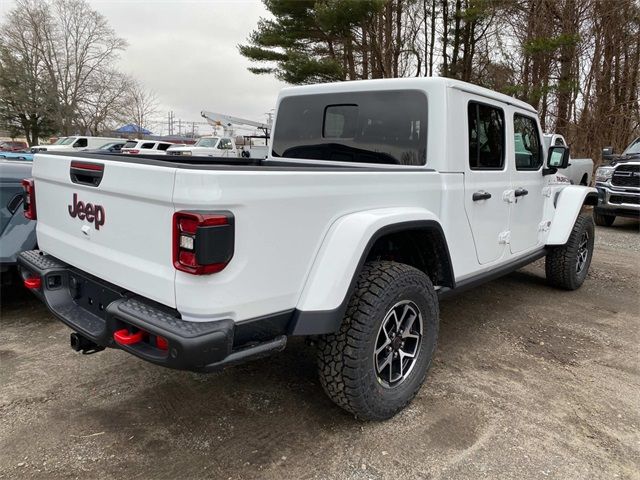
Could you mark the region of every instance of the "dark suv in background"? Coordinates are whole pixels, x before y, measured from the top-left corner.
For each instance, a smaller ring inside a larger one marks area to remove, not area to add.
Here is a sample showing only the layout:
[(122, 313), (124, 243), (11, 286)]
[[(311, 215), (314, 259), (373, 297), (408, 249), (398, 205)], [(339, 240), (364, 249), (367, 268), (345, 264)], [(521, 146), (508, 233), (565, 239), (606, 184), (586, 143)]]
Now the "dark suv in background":
[(596, 170), (595, 185), (598, 191), (598, 204), (594, 210), (594, 219), (596, 224), (602, 226), (611, 226), (617, 216), (640, 219), (640, 137), (637, 137), (620, 155), (616, 155), (611, 147), (603, 148), (603, 165)]

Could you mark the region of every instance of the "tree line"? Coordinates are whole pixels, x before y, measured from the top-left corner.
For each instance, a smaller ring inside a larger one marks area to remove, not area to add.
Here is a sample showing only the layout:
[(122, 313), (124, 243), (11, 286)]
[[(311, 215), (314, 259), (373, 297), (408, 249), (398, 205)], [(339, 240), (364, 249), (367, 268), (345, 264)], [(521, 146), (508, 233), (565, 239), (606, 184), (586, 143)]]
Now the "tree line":
[(587, 155), (599, 161), (602, 146), (612, 145), (619, 151), (640, 133), (640, 3), (636, 0), (263, 0), (272, 17), (262, 19), (245, 44), (239, 46), (240, 53), (254, 62), (250, 70), (258, 74), (271, 74), (291, 84), (378, 78), (441, 76), (463, 80), (514, 96), (531, 104), (539, 111), (544, 131), (562, 133), (571, 145), (574, 155)]
[(14, 136), (24, 135), (30, 145), (38, 143), (38, 139), (53, 134), (69, 135), (76, 133), (94, 135), (113, 128), (119, 123), (133, 123), (144, 128), (157, 108), (157, 102), (154, 95), (133, 78), (120, 72), (115, 66), (119, 54), (128, 46), (123, 39), (119, 38), (103, 16), (91, 8), (86, 0), (17, 0), (0, 27), (0, 128), (8, 130)]

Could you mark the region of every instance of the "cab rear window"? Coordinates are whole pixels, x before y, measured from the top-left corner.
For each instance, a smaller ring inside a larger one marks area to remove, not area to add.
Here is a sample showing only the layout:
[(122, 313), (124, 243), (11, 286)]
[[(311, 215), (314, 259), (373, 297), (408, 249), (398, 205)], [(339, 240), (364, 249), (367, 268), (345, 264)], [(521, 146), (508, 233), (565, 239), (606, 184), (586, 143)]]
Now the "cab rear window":
[(424, 165), (426, 160), (427, 114), (427, 99), (423, 92), (411, 90), (395, 91), (358, 92), (292, 96), (284, 98), (280, 103), (273, 137), (272, 156), (277, 157), (362, 163), (409, 165)]

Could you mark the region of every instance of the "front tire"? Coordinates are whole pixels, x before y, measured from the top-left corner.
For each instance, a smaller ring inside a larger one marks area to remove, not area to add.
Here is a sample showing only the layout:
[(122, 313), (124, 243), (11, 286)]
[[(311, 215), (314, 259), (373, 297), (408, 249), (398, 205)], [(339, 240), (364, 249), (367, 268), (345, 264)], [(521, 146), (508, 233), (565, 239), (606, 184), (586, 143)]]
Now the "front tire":
[(575, 223), (568, 241), (565, 245), (551, 248), (546, 257), (545, 266), (547, 280), (550, 285), (567, 290), (574, 290), (580, 287), (586, 278), (592, 258), (594, 243), (594, 225), (592, 217), (587, 214), (580, 214)]
[(422, 272), (408, 265), (386, 261), (366, 262), (359, 276), (355, 291), (350, 301), (340, 329), (337, 333), (325, 335), (318, 341), (318, 362), (320, 381), (327, 395), (338, 405), (362, 420), (384, 420), (393, 416), (408, 405), (415, 396), (423, 383), (430, 365), (437, 342), (439, 309), (436, 293), (429, 277)]
[(614, 223), (615, 219), (615, 215), (607, 215), (598, 213), (594, 211), (593, 215), (595, 222), (596, 225), (610, 227)]

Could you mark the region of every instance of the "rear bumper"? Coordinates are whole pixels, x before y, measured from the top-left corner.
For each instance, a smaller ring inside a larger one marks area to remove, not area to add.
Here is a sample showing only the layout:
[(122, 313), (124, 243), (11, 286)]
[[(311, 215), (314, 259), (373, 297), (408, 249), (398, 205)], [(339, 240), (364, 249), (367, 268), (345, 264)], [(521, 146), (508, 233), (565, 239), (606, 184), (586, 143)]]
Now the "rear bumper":
[[(37, 250), (21, 252), (17, 259), (22, 278), (40, 277), (40, 287), (31, 289), (47, 306), (55, 316), (72, 329), (102, 347), (119, 348), (147, 361), (170, 368), (203, 372), (215, 371), (230, 365), (265, 356), (285, 348), (287, 338), (285, 334), (292, 312), (286, 312), (239, 324), (227, 319), (205, 322), (182, 321), (179, 312), (146, 299), (139, 297), (72, 267), (51, 256)], [(124, 344), (114, 339), (114, 333), (124, 329), (132, 333), (143, 331), (142, 340), (131, 344)]]
[(636, 191), (636, 189), (632, 189), (609, 187), (608, 184), (595, 184), (598, 191), (598, 204), (595, 208), (596, 212), (605, 215), (611, 215), (635, 218), (640, 217), (640, 191)]

